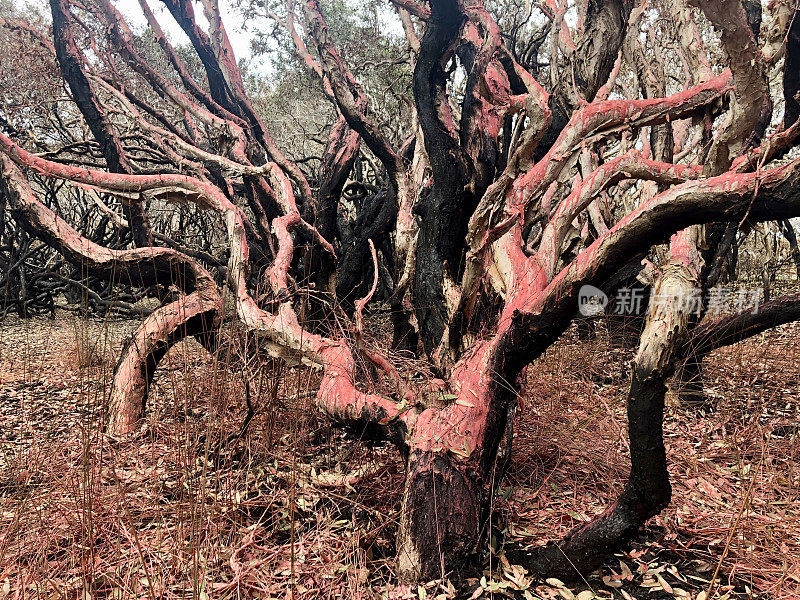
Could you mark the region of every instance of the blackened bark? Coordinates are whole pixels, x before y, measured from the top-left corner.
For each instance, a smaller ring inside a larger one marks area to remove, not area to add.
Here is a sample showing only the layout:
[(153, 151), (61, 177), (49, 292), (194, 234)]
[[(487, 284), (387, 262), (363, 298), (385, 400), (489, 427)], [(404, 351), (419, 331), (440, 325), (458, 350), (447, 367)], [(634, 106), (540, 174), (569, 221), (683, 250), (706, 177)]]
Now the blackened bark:
[(409, 457), (398, 532), (398, 568), (404, 581), (426, 581), (448, 575), (452, 569), (465, 567), (465, 558), (475, 553), (479, 543), (482, 500), (482, 482), (476, 473), (465, 470), (450, 453), (418, 453)]
[(421, 194), (416, 209), (420, 219), (413, 298), (422, 340), (427, 352), (432, 353), (442, 338), (448, 319), (443, 287), (445, 276), (455, 279), (459, 270), (469, 216), (475, 200), (467, 201), (468, 166), (461, 148), (452, 117), (446, 92), (448, 77), (444, 70), (445, 57), (459, 32), (464, 16), (455, 0), (439, 0), (431, 3), (431, 15), (420, 45), (420, 50), (413, 78), (413, 87), (418, 116), (433, 176), (433, 184), (426, 195)]
[(392, 347), (395, 350), (404, 352), (411, 356), (416, 356), (418, 352), (419, 335), (410, 321), (408, 312), (402, 304), (398, 303), (391, 306), (391, 320), (393, 328)]
[(103, 109), (92, 90), (82, 67), (79, 51), (73, 38), (66, 0), (51, 0), (50, 3), (53, 20), (54, 43), (58, 62), (65, 80), (69, 86), (76, 104), (80, 110), (100, 147), (109, 169), (117, 173), (131, 173), (132, 171), (120, 141), (107, 118)]
[[(322, 158), (317, 195), (316, 217), (314, 223), (317, 229), (324, 238), (334, 246), (340, 236), (337, 224), (338, 209), (344, 186), (353, 169), (360, 147), (360, 137), (349, 128), (344, 117), (340, 116), (331, 130), (328, 143)], [(310, 271), (315, 285), (318, 289), (327, 290), (332, 276), (336, 268), (336, 261), (327, 253), (313, 253), (311, 257)]]
[(620, 497), (602, 516), (568, 534), (564, 539), (531, 556), (528, 563), (533, 571), (546, 577), (556, 577), (566, 580), (580, 580), (602, 564), (603, 560), (631, 539), (649, 518), (657, 514), (669, 504), (671, 493), (662, 429), (664, 399), (666, 390), (660, 378), (653, 378), (647, 370), (634, 367), (628, 402), (628, 416), (631, 457), (630, 477)]
[[(403, 581), (424, 581), (444, 575), (457, 576), (470, 567), (488, 532), (491, 515), (491, 500), (503, 476), (510, 451), (516, 395), (504, 380), (482, 391), (486, 396), (470, 396), (474, 401), (488, 404), (488, 413), (483, 419), (483, 432), (469, 456), (461, 457), (453, 452), (413, 447), (407, 460), (406, 479), (398, 533), (398, 568)], [(410, 433), (425, 439), (426, 434), (417, 430)], [(471, 427), (465, 421), (458, 426)], [(514, 378), (514, 385), (519, 386), (519, 380)], [(470, 376), (464, 375), (463, 385)]]
[(736, 343), (780, 325), (800, 320), (800, 293), (761, 304), (756, 312), (749, 311), (712, 320), (703, 321), (694, 331), (686, 347), (690, 350), (681, 369), (679, 393), (681, 402), (691, 406), (708, 409), (712, 408), (704, 391), (704, 383), (702, 365), (704, 360), (713, 350)]
[(344, 186), (352, 171), (360, 147), (359, 136), (349, 128), (344, 117), (340, 116), (331, 130), (328, 143), (323, 154), (319, 177), (319, 187), (317, 195), (317, 211), (315, 225), (322, 236), (331, 243), (334, 243), (337, 236), (337, 212), (339, 203)]
[(790, 246), (790, 250), (793, 262), (794, 262), (798, 279), (800, 280), (800, 247), (798, 247), (797, 237), (791, 221), (787, 220), (782, 220), (778, 222), (780, 231), (789, 244)]
[(234, 95), (227, 82), (212, 47), (211, 41), (208, 36), (197, 24), (195, 20), (193, 4), (188, 0), (161, 0), (188, 37), (202, 63), (205, 70), (212, 98), (219, 105), (240, 118), (246, 118), (235, 99)]
[[(218, 57), (210, 38), (197, 24), (192, 3), (188, 0), (163, 0), (165, 5), (189, 38), (205, 69), (212, 98), (222, 108), (239, 118), (247, 131), (297, 184), (303, 201), (308, 203), (312, 202), (310, 186), (298, 166), (285, 158), (269, 134), (247, 96), (238, 66), (232, 56), (223, 49)], [(303, 206), (310, 213), (314, 212), (312, 206)], [(181, 70), (178, 62), (173, 59), (173, 64)]]
[(369, 245), (370, 239), (376, 245), (381, 245), (394, 228), (398, 211), (397, 200), (392, 187), (388, 186), (369, 197), (360, 211), (352, 228), (352, 236), (345, 237), (339, 250), (337, 273), (337, 297), (348, 312), (353, 312), (355, 299), (366, 294), (362, 288), (366, 281), (371, 281), (372, 265), (370, 258)]
[(746, 311), (715, 320), (705, 321), (695, 329), (688, 345), (700, 356), (704, 356), (716, 349), (733, 344), (763, 332), (779, 325), (800, 320), (800, 293), (761, 304), (756, 312)]
[[(190, 94), (211, 112), (217, 116), (232, 120), (243, 127), (247, 124), (238, 116), (232, 113), (220, 104), (193, 79), (186, 66), (167, 39), (155, 18), (147, 2), (140, 0), (140, 5), (150, 26), (154, 33), (157, 42), (163, 51), (173, 68), (178, 74), (183, 84)], [(148, 81), (153, 81), (153, 77), (148, 77)]]
[(737, 249), (736, 240), (739, 230), (739, 223), (728, 223), (726, 224), (713, 224), (707, 227), (706, 238), (709, 242), (706, 248), (701, 250), (705, 265), (702, 276), (704, 288), (708, 289), (714, 287), (721, 279), (726, 265), (730, 266), (731, 260), (735, 265)]
[(742, 0), (742, 6), (744, 10), (747, 22), (755, 40), (758, 41), (762, 22), (762, 8), (760, 0)]
[[(57, 59), (63, 76), (70, 88), (73, 98), (99, 145), (110, 171), (117, 173), (133, 173), (132, 169), (119, 139), (94, 92), (83, 70), (80, 54), (72, 34), (68, 6), (66, 0), (50, 0), (51, 11), (53, 20), (53, 36)], [(124, 213), (132, 230), (135, 245), (140, 247), (152, 245), (153, 241), (149, 221), (142, 203), (123, 202)]]
[[(479, 88), (489, 77), (497, 88), (491, 92), (492, 100), (509, 92), (510, 84), (494, 73), (490, 76), (487, 72), (495, 53), (494, 41), (489, 37), (479, 45), (471, 40), (460, 44), (457, 54), (468, 75), (466, 83), (459, 124), (459, 139), (465, 161), (469, 170), (471, 198), (480, 198), (493, 180), (500, 155), (499, 137), (501, 118), (486, 108), (486, 98)], [(503, 69), (502, 65), (498, 60), (496, 66)]]
[(674, 384), (680, 403), (686, 406), (697, 408), (706, 408), (710, 406), (709, 398), (705, 395), (705, 384), (703, 372), (702, 357), (693, 352), (686, 359), (676, 374)]

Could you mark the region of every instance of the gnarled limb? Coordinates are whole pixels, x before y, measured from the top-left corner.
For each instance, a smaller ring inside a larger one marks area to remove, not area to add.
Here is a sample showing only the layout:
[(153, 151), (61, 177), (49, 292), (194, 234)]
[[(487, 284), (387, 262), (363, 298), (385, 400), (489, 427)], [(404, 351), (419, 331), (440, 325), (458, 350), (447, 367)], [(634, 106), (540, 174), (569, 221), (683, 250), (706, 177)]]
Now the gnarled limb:
[(137, 425), (142, 416), (149, 386), (157, 364), (170, 347), (188, 335), (204, 336), (209, 342), (223, 313), (222, 298), (212, 276), (195, 261), (174, 250), (162, 248), (143, 248), (132, 250), (109, 250), (90, 241), (38, 201), (17, 167), (6, 154), (0, 152), (0, 165), (2, 169), (2, 191), (11, 202), (12, 208), (20, 222), (78, 266), (95, 275), (143, 286), (157, 285), (179, 285), (185, 294), (173, 302), (159, 308), (146, 319), (126, 345), (115, 370), (109, 407), (108, 434), (121, 435), (131, 432)]
[(719, 318), (705, 320), (693, 330), (687, 344), (691, 351), (702, 357), (717, 349), (734, 344), (764, 332), (774, 327), (800, 320), (800, 295), (795, 294), (760, 304), (757, 309), (749, 310)]
[(465, 189), (469, 181), (469, 163), (459, 139), (457, 127), (452, 114), (447, 88), (448, 77), (443, 67), (452, 56), (453, 46), (466, 19), (462, 6), (455, 0), (431, 2), (431, 14), (421, 41), (413, 78), (415, 105), (433, 178), (430, 191), (415, 210), (422, 218), (417, 247), (413, 298), (422, 340), (427, 354), (432, 355), (443, 336), (448, 319), (447, 302), (444, 287), (446, 279), (453, 280), (457, 275), (469, 203)]
[(197, 25), (192, 3), (186, 0), (163, 0), (165, 5), (189, 38), (205, 69), (208, 78), (211, 94), (215, 102), (227, 110), (247, 122), (253, 133), (253, 137), (265, 148), (271, 159), (275, 162), (287, 173), (298, 186), (303, 200), (307, 205), (313, 206), (313, 198), (310, 187), (304, 175), (297, 165), (287, 159), (274, 142), (261, 119), (255, 111), (245, 93), (240, 72), (222, 24), (211, 3), (207, 3), (210, 16), (213, 23), (214, 40)]
[[(119, 139), (91, 87), (82, 65), (83, 60), (74, 40), (69, 22), (70, 18), (67, 0), (51, 0), (50, 4), (53, 21), (53, 35), (56, 54), (64, 78), (70, 87), (74, 99), (99, 145), (110, 171), (118, 173), (132, 173), (133, 171)], [(131, 226), (135, 243), (139, 246), (152, 246), (152, 232), (142, 203), (125, 203), (126, 218)]]

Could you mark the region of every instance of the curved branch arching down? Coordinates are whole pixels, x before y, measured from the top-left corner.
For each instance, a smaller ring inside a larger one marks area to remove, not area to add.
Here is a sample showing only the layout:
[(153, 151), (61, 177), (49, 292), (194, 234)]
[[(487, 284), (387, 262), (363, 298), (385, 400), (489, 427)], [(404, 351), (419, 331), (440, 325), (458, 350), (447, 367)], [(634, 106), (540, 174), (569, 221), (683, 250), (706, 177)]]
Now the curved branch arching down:
[[(346, 422), (391, 422), (389, 429), (403, 426), (403, 408), (393, 401), (377, 395), (360, 392), (355, 387), (356, 363), (345, 341), (329, 339), (303, 331), (290, 301), (283, 301), (275, 314), (259, 308), (247, 289), (248, 260), (249, 250), (245, 236), (241, 210), (230, 202), (222, 193), (208, 183), (182, 175), (133, 175), (115, 174), (68, 166), (39, 158), (22, 149), (0, 133), (1, 150), (11, 159), (51, 177), (58, 177), (114, 193), (136, 193), (149, 192), (186, 200), (217, 212), (223, 217), (229, 235), (230, 255), (228, 270), (228, 283), (234, 295), (238, 316), (246, 326), (266, 337), (267, 348), (271, 354), (293, 363), (303, 361), (323, 367), (323, 379), (317, 396), (320, 407), (334, 418)], [(276, 298), (285, 298), (288, 285), (287, 275), (293, 251), (293, 244), (289, 229), (301, 226), (304, 222), (294, 206), (292, 190), (286, 176), (279, 180), (288, 214), (273, 221), (273, 230), (278, 240), (279, 249), (269, 274), (269, 281)], [(143, 273), (163, 277), (155, 283), (174, 284), (172, 270), (155, 266), (150, 270), (144, 268)], [(122, 415), (112, 414), (112, 423), (119, 423), (114, 433), (128, 433), (132, 424)], [(57, 226), (50, 235), (65, 253), (75, 252), (70, 245), (63, 243)], [(142, 339), (151, 339), (156, 318), (150, 318), (142, 332)], [(26, 197), (35, 209), (46, 210), (28, 193)], [(323, 249), (332, 252), (330, 245), (319, 235), (317, 241)], [(158, 249), (171, 256), (184, 256), (172, 250)], [(18, 183), (20, 178), (10, 171), (9, 179)], [(138, 352), (138, 346), (134, 342), (127, 347), (133, 352)], [(123, 403), (112, 402), (118, 413)], [(114, 251), (99, 249), (108, 256)], [(140, 385), (131, 389), (143, 392)], [(8, 158), (4, 158), (6, 165), (11, 164)], [(155, 350), (147, 355), (156, 356)]]
[(109, 408), (108, 434), (117, 435), (131, 433), (142, 417), (149, 386), (157, 364), (170, 347), (187, 336), (201, 336), (208, 340), (205, 347), (209, 347), (223, 314), (222, 298), (213, 277), (196, 261), (174, 250), (163, 248), (143, 248), (132, 250), (109, 250), (87, 239), (38, 201), (18, 168), (6, 154), (0, 152), (0, 165), (2, 169), (2, 190), (16, 216), (25, 227), (59, 251), (72, 262), (93, 275), (141, 286), (163, 285), (180, 287), (184, 293), (180, 298), (154, 311), (142, 324), (126, 344), (115, 369)]

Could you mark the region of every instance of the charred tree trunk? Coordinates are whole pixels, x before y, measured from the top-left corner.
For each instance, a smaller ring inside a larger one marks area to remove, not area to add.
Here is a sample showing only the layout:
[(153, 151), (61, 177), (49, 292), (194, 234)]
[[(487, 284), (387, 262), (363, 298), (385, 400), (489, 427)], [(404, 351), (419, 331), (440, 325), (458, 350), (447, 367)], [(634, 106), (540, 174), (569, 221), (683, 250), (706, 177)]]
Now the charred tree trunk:
[(690, 316), (683, 308), (682, 301), (693, 288), (699, 271), (697, 260), (692, 258), (691, 245), (687, 245), (686, 231), (673, 239), (674, 257), (682, 256), (685, 263), (671, 262), (667, 266), (653, 294), (670, 301), (651, 307), (641, 338), (639, 350), (633, 364), (627, 411), (631, 459), (630, 475), (622, 494), (602, 516), (568, 534), (565, 538), (532, 557), (531, 566), (537, 573), (574, 580), (585, 576), (599, 566), (605, 558), (631, 539), (649, 519), (668, 506), (671, 494), (663, 436), (663, 415), (667, 377), (672, 373), (675, 353)]
[(415, 452), (408, 459), (397, 541), (397, 565), (403, 579), (409, 581), (426, 581), (453, 575), (452, 570), (464, 568), (469, 558), (477, 552), (480, 540), (482, 506), (485, 499), (482, 480), (476, 472), (449, 453)]
[(447, 300), (444, 289), (446, 280), (455, 281), (458, 276), (467, 223), (470, 213), (466, 189), (468, 181), (467, 163), (460, 145), (447, 94), (448, 76), (445, 71), (443, 59), (465, 20), (457, 0), (439, 0), (431, 3), (431, 17), (422, 39), (413, 79), (415, 101), (433, 176), (433, 184), (428, 193), (421, 197), (415, 210), (420, 218), (420, 228), (416, 259), (416, 269), (413, 296), (422, 341), (426, 351), (431, 355), (441, 341), (448, 322)]

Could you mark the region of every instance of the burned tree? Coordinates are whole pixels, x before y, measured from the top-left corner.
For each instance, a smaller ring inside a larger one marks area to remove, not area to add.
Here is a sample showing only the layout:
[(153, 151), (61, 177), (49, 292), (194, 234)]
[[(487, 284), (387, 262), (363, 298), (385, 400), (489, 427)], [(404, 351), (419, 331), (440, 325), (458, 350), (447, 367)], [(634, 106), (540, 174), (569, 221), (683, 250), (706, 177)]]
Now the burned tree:
[[(123, 437), (136, 429), (157, 363), (175, 342), (192, 335), (212, 353), (219, 349), (224, 287), (233, 299), (236, 317), (272, 357), (322, 372), (315, 404), (333, 420), (395, 443), (405, 460), (406, 476), (397, 545), (399, 572), (406, 581), (428, 579), (464, 565), (480, 548), (490, 503), (512, 438), (517, 397), (525, 392), (525, 369), (559, 339), (576, 317), (580, 287), (612, 287), (649, 265), (653, 294), (673, 301), (651, 303), (633, 364), (628, 406), (632, 472), (623, 493), (604, 515), (529, 558), (529, 567), (543, 574), (570, 578), (592, 569), (669, 503), (671, 494), (662, 431), (665, 388), (688, 347), (696, 348), (696, 363), (712, 349), (798, 317), (796, 297), (776, 300), (762, 315), (712, 321), (679, 300), (693, 289), (705, 292), (715, 283), (738, 231), (800, 215), (800, 159), (792, 158), (798, 133), (796, 64), (799, 54), (795, 6), (776, 1), (762, 18), (759, 3), (713, 0), (646, 5), (630, 0), (551, 1), (509, 16), (482, 2), (393, 0), (408, 49), (400, 57), (410, 81), (407, 119), (393, 129), (380, 122), (368, 92), (340, 51), (320, 0), (254, 7), (254, 13), (276, 27), (335, 111), (321, 155), (310, 162), (284, 152), (270, 134), (271, 121), (252, 101), (215, 0), (200, 0), (209, 30), (201, 28), (190, 0), (162, 0), (190, 41), (197, 62), (190, 66), (165, 36), (147, 0), (139, 2), (161, 54), (159, 63), (109, 0), (51, 0), (52, 33), (8, 19), (4, 28), (38, 41), (40, 54), (60, 72), (87, 138), (64, 144), (30, 139), (7, 117), (0, 133), (3, 202), (28, 237), (45, 243), (75, 269), (159, 300), (119, 357), (109, 403), (108, 434)], [(389, 348), (372, 347), (363, 341), (363, 312), (379, 299), (391, 308), (396, 348), (425, 360), (435, 377), (422, 381), (403, 372)], [(75, 202), (89, 200), (121, 234), (113, 241), (82, 223), (69, 223), (42, 194), (43, 186), (59, 185), (56, 196), (73, 193)], [(147, 209), (187, 204), (216, 239), (165, 233)], [(677, 50), (672, 57), (641, 29), (668, 12)], [(390, 396), (369, 388), (356, 363), (362, 356), (392, 385)], [(317, 320), (331, 303), (354, 321), (350, 336)], [(783, 98), (771, 98), (768, 76), (783, 68)], [(680, 64), (684, 77), (666, 78), (669, 65)], [(786, 107), (783, 125), (773, 123), (779, 105)]]

